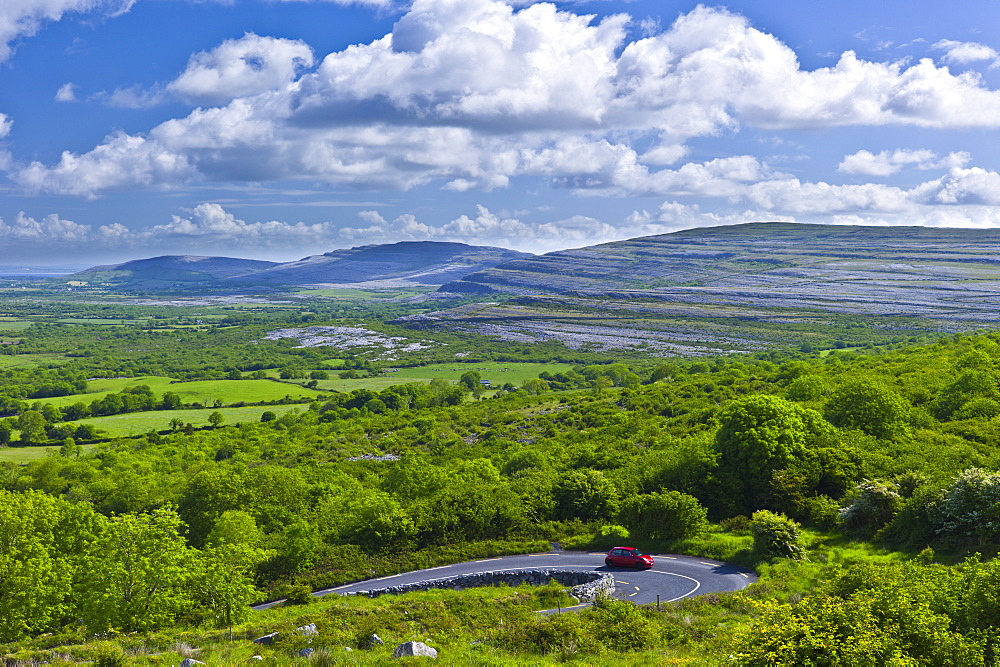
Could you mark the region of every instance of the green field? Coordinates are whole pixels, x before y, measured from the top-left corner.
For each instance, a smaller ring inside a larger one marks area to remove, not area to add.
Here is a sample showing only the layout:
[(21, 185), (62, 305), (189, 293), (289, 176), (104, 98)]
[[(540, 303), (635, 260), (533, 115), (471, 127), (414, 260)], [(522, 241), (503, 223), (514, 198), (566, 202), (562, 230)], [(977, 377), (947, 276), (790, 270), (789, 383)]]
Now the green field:
[(94, 379), (88, 382), (88, 393), (52, 398), (43, 401), (61, 408), (79, 402), (89, 403), (102, 398), (110, 393), (119, 392), (128, 387), (147, 384), (158, 397), (167, 391), (177, 393), (185, 403), (213, 404), (217, 399), (225, 404), (240, 402), (259, 402), (280, 400), (287, 396), (308, 401), (320, 396), (321, 392), (292, 384), (270, 380), (212, 380), (181, 382), (163, 376), (143, 376), (135, 378)]
[(22, 331), (32, 326), (33, 322), (26, 320), (21, 320), (10, 318), (0, 318), (0, 331)]
[[(11, 462), (21, 464), (40, 459), (58, 452), (59, 447), (51, 445), (49, 446), (19, 447), (4, 447), (0, 448), (0, 463), (7, 462)], [(97, 445), (92, 444), (81, 446), (84, 451), (90, 450)]]
[(51, 364), (59, 364), (66, 363), (70, 360), (65, 355), (59, 354), (39, 353), (41, 354), (0, 355), (0, 370), (11, 368), (22, 368), (44, 366)]
[[(495, 387), (508, 383), (518, 386), (546, 371), (553, 374), (573, 369), (574, 365), (562, 363), (496, 362), (472, 363), (452, 363), (448, 362), (412, 368), (387, 369), (384, 375), (372, 378), (342, 379), (336, 377), (338, 371), (328, 371), (332, 379), (318, 382), (317, 387), (326, 390), (346, 392), (358, 389), (382, 390), (390, 386), (411, 383), (428, 383), (435, 379), (441, 378), (453, 383), (458, 381), (462, 374), (471, 371), (479, 372), (482, 380), (488, 380)], [(329, 360), (325, 363), (331, 363), (338, 360)]]
[(258, 422), (263, 412), (270, 411), (279, 416), (291, 411), (306, 409), (301, 405), (280, 405), (233, 408), (172, 410), (133, 413), (86, 419), (71, 423), (78, 424), (91, 424), (109, 437), (121, 437), (139, 435), (153, 431), (163, 431), (170, 428), (170, 422), (176, 418), (197, 428), (209, 426), (208, 417), (214, 412), (219, 411), (225, 418), (223, 425), (231, 425), (237, 423)]

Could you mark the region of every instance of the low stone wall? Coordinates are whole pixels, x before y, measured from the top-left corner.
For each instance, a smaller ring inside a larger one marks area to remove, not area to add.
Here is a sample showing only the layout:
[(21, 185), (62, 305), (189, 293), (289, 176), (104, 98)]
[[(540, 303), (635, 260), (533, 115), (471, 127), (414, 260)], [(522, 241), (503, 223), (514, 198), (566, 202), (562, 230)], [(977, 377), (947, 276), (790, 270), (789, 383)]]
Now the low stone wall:
[(422, 581), (417, 583), (385, 587), (355, 592), (349, 594), (373, 597), (388, 594), (399, 594), (423, 590), (448, 588), (458, 590), (476, 587), (501, 585), (516, 586), (523, 584), (544, 585), (553, 580), (571, 589), (570, 594), (582, 602), (593, 602), (598, 596), (614, 594), (615, 588), (613, 574), (590, 571), (579, 571), (543, 568), (483, 572)]

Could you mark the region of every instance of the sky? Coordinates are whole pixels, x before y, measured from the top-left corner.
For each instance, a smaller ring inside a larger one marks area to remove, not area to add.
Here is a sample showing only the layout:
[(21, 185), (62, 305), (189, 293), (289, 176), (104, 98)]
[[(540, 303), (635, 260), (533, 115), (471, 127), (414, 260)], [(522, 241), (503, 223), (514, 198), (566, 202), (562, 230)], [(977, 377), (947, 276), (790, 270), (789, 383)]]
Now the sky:
[(492, 0), (0, 0), (0, 265), (81, 266), (167, 254), (219, 255), (286, 261), (339, 248), (411, 240), (459, 241), (538, 253), (690, 228), (755, 221), (1000, 228), (1000, 2), (736, 0), (723, 5), (665, 1), (504, 2)]

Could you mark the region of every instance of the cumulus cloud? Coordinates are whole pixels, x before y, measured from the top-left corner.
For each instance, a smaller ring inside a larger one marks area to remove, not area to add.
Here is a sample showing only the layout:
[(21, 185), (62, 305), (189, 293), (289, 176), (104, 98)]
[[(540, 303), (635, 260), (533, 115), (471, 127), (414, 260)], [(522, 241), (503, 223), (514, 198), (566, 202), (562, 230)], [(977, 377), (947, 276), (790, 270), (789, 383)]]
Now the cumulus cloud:
[(237, 97), (254, 95), (281, 88), (296, 79), (301, 70), (315, 64), (312, 48), (300, 40), (282, 39), (247, 33), (242, 38), (225, 41), (211, 50), (198, 53), (191, 57), (184, 72), (166, 86), (167, 91), (190, 103), (212, 105), (223, 104)]
[(114, 16), (128, 11), (136, 0), (19, 0), (5, 1), (0, 4), (0, 62), (7, 60), (12, 54), (12, 42), (19, 38), (33, 36), (46, 21), (59, 21), (66, 13), (77, 13), (100, 12)]
[(4, 138), (10, 133), (13, 124), (13, 120), (9, 118), (6, 114), (0, 112), (0, 139)]
[(189, 241), (215, 243), (221, 242), (238, 246), (257, 247), (301, 247), (306, 245), (327, 243), (333, 235), (334, 229), (330, 223), (317, 223), (313, 224), (272, 221), (250, 223), (237, 218), (218, 204), (204, 203), (193, 208), (188, 218), (174, 215), (169, 223), (131, 234), (144, 242), (152, 241), (169, 244), (179, 241)]
[(78, 242), (88, 238), (91, 230), (90, 226), (78, 224), (72, 221), (63, 219), (56, 214), (51, 214), (39, 220), (26, 216), (24, 212), (20, 212), (13, 221), (9, 223), (0, 218), (0, 238), (9, 241), (28, 241), (44, 243), (55, 243)]
[(935, 152), (928, 150), (914, 150), (901, 149), (893, 151), (881, 151), (877, 155), (865, 150), (861, 150), (854, 154), (846, 156), (838, 166), (838, 170), (845, 173), (885, 177), (898, 173), (905, 167), (912, 165), (918, 169), (924, 170), (945, 167), (957, 167), (966, 165), (972, 157), (966, 152), (953, 152), (941, 160)]
[[(867, 125), (906, 125), (937, 128), (1000, 128), (1000, 92), (990, 89), (976, 73), (954, 74), (927, 58), (916, 63), (867, 61), (848, 51), (831, 67), (803, 70), (793, 50), (775, 37), (754, 28), (746, 18), (721, 9), (701, 7), (679, 17), (670, 27), (634, 41), (627, 41), (628, 16), (617, 15), (598, 20), (544, 2), (517, 9), (497, 0), (416, 0), (386, 37), (327, 55), (315, 70), (299, 73), (313, 61), (306, 44), (249, 34), (196, 56), (167, 89), (194, 102), (225, 104), (166, 122), (141, 135), (113, 135), (87, 154), (65, 153), (56, 165), (32, 163), (12, 176), (30, 190), (89, 195), (115, 188), (179, 185), (191, 181), (256, 181), (306, 179), (362, 189), (405, 189), (434, 182), (453, 191), (507, 187), (516, 176), (540, 176), (559, 186), (597, 193), (736, 194), (732, 183), (767, 177), (767, 165), (749, 161), (664, 168), (682, 159), (690, 138), (738, 131), (746, 125), (771, 130)], [(652, 137), (656, 146), (639, 154), (636, 143)], [(845, 168), (865, 169), (860, 156)], [(714, 170), (744, 169), (745, 175)]]
[(336, 226), (331, 222), (313, 223), (274, 221), (249, 222), (238, 218), (218, 204), (204, 202), (182, 215), (173, 215), (167, 223), (147, 228), (133, 228), (117, 222), (96, 227), (67, 220), (54, 213), (38, 219), (21, 212), (9, 223), (0, 218), (0, 249), (16, 248), (28, 255), (44, 256), (58, 247), (98, 256), (114, 250), (138, 248), (144, 249), (155, 248), (160, 252), (186, 252), (228, 254), (235, 248), (308, 253), (325, 250), (339, 242)]
[(540, 223), (525, 222), (517, 218), (498, 215), (482, 205), (477, 205), (475, 215), (464, 215), (437, 226), (423, 223), (411, 214), (403, 214), (388, 222), (376, 211), (365, 211), (358, 214), (367, 225), (363, 227), (344, 227), (339, 232), (340, 238), (348, 242), (387, 243), (403, 240), (421, 240), (461, 242), (477, 245), (488, 245), (519, 249), (535, 253), (586, 244), (625, 238), (623, 230), (597, 219), (586, 216), (575, 216), (565, 219)]
[(75, 84), (68, 82), (59, 88), (54, 99), (59, 102), (73, 102), (77, 101), (76, 90)]
[(964, 65), (976, 62), (991, 61), (991, 67), (1000, 66), (1000, 53), (991, 47), (973, 42), (963, 42), (951, 40), (940, 40), (934, 44), (932, 48), (945, 51), (942, 61), (949, 64)]

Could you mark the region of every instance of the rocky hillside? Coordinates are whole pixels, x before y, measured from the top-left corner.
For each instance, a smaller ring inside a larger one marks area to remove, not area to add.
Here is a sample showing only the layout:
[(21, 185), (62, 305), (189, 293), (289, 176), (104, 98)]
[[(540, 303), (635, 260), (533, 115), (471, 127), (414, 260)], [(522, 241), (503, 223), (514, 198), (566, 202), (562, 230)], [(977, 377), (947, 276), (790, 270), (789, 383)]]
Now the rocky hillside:
[(750, 224), (695, 229), (551, 253), (499, 265), (441, 287), (442, 292), (479, 293), (493, 303), (466, 304), (456, 308), (401, 318), (400, 323), (416, 328), (471, 331), (513, 341), (557, 341), (573, 349), (618, 350), (657, 356), (752, 352), (776, 346), (861, 346), (910, 338), (925, 333), (995, 327), (1000, 320), (1000, 231), (911, 227), (868, 227), (773, 223)]
[(460, 279), (470, 273), (486, 270), (498, 264), (532, 256), (524, 253), (499, 248), (440, 242), (403, 242), (394, 244), (365, 246), (334, 251), (286, 263), (218, 257), (165, 256), (91, 268), (60, 279), (112, 286), (124, 289), (149, 291), (183, 289), (213, 290), (314, 285), (331, 286), (437, 286)]
[(552, 253), (508, 263), (466, 276), (463, 280), (441, 287), (442, 291), (571, 296), (763, 307), (812, 308), (846, 313), (859, 312), (882, 315), (941, 316), (949, 319), (998, 320), (997, 302), (1000, 297), (1000, 231), (911, 227), (871, 227), (773, 223), (749, 224), (695, 229)]

